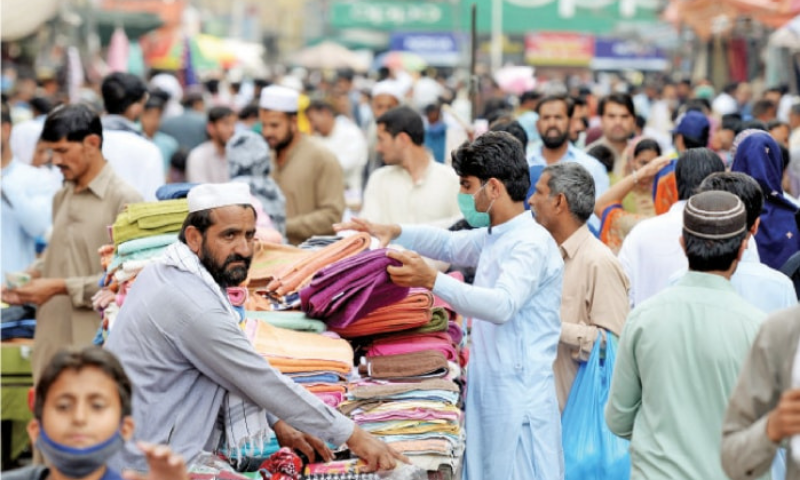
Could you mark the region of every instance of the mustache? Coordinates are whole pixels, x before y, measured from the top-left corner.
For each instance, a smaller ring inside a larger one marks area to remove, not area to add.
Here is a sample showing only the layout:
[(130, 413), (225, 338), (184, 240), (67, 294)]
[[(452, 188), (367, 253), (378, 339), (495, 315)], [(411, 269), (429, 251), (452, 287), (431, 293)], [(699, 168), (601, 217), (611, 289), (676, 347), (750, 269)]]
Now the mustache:
[(237, 254), (233, 254), (228, 256), (223, 263), (223, 269), (227, 268), (231, 264), (237, 262), (241, 262), (245, 264), (245, 267), (249, 269), (250, 265), (251, 265), (252, 257), (247, 257)]

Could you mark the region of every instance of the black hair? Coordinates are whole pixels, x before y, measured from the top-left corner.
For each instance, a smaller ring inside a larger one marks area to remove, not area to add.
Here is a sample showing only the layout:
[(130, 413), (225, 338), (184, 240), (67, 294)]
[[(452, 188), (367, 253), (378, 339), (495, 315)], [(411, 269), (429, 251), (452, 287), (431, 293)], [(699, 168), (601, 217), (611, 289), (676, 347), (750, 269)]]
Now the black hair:
[(572, 96), (570, 97), (571, 101), (572, 102), (574, 107), (581, 106), (581, 107), (585, 106), (589, 105), (588, 104), (585, 97), (581, 95), (577, 95), (579, 96)]
[(658, 142), (653, 139), (649, 138), (642, 138), (636, 145), (634, 149), (634, 157), (638, 156), (641, 153), (647, 151), (654, 151), (657, 156), (661, 156), (662, 152), (661, 148)]
[(778, 119), (773, 119), (766, 123), (767, 132), (768, 131), (770, 131), (776, 128), (781, 127), (785, 127), (790, 129), (790, 125), (786, 122), (782, 121)]
[(615, 159), (615, 155), (610, 148), (602, 144), (597, 144), (587, 150), (587, 154), (597, 159), (605, 168), (608, 174), (613, 171)]
[(740, 133), (745, 130), (752, 129), (768, 132), (766, 123), (760, 120), (752, 119), (753, 120), (745, 121), (741, 122), (736, 132), (735, 132), (737, 136)]
[(244, 107), (239, 111), (238, 117), (241, 121), (249, 118), (258, 117), (259, 115), (259, 109), (258, 105), (254, 103), (250, 103)]
[(534, 90), (530, 90), (525, 92), (520, 95), (519, 99), (519, 103), (522, 104), (528, 101), (534, 101), (540, 99), (543, 95), (539, 92)]
[(110, 114), (123, 114), (129, 107), (137, 102), (141, 101), (147, 92), (147, 88), (143, 80), (137, 76), (131, 74), (119, 72), (115, 72), (104, 78), (101, 88), (105, 109)]
[(48, 99), (44, 97), (34, 97), (29, 103), (33, 110), (40, 115), (47, 115), (53, 108), (53, 103)]
[(144, 106), (144, 110), (157, 109), (163, 111), (165, 107), (166, 101), (162, 97), (155, 95), (151, 95), (148, 99)]
[(490, 124), (497, 119), (499, 115), (511, 111), (511, 107), (507, 101), (501, 98), (491, 98), (485, 102), (483, 113), (478, 117), (487, 119)]
[(718, 155), (708, 148), (702, 148), (695, 148), (687, 150), (678, 158), (675, 169), (675, 178), (679, 196), (679, 200), (688, 200), (696, 191), (705, 178), (713, 173), (725, 171), (725, 165)]
[(307, 111), (327, 111), (336, 116), (336, 111), (332, 104), (328, 101), (323, 99), (315, 99), (311, 101), (307, 107)]
[(598, 105), (598, 115), (603, 116), (605, 112), (606, 103), (612, 103), (620, 105), (626, 108), (626, 109), (631, 116), (635, 116), (635, 107), (631, 96), (624, 93), (612, 93), (602, 98)]
[(219, 121), (235, 114), (231, 108), (223, 106), (217, 106), (210, 109), (208, 113), (208, 123), (214, 124)]
[(206, 89), (210, 94), (215, 95), (219, 93), (219, 87), (220, 81), (217, 79), (208, 79), (204, 84), (204, 85)]
[(735, 132), (739, 127), (742, 121), (741, 115), (737, 113), (730, 113), (722, 116), (720, 129), (725, 130), (730, 130)]
[(541, 100), (537, 105), (536, 109), (536, 113), (540, 115), (540, 110), (542, 106), (548, 103), (555, 102), (563, 102), (566, 107), (567, 115), (568, 118), (572, 118), (574, 111), (574, 104), (571, 99), (571, 98), (565, 95), (548, 95)]
[(165, 104), (169, 101), (171, 97), (170, 93), (162, 89), (158, 88), (154, 88), (149, 91), (150, 98), (156, 98), (160, 100)]
[(33, 410), (35, 418), (41, 421), (45, 402), (50, 389), (64, 371), (68, 370), (79, 371), (87, 367), (93, 367), (99, 369), (115, 383), (120, 400), (122, 417), (130, 416), (132, 412), (132, 385), (119, 360), (109, 351), (97, 346), (89, 346), (79, 350), (75, 348), (63, 349), (54, 355), (42, 372), (35, 389)]
[(186, 108), (193, 108), (194, 104), (198, 102), (205, 102), (202, 94), (198, 92), (191, 92), (186, 94), (183, 98), (182, 105)]
[(518, 140), (508, 132), (494, 132), (490, 131), (480, 136), (472, 143), (466, 142), (452, 152), (451, 157), (454, 170), (461, 177), (474, 176), (484, 182), (494, 178), (503, 183), (511, 199), (516, 202), (525, 201), (530, 185), (530, 176), (524, 149)]
[[(187, 244), (185, 232), (190, 226), (196, 228), (203, 237), (207, 230), (215, 223), (212, 217), (213, 209), (205, 209), (189, 213), (185, 219), (179, 234), (178, 238), (182, 243)], [(254, 216), (256, 216), (255, 208), (250, 204), (241, 204), (241, 208), (250, 208), (253, 212)]]
[(715, 240), (698, 237), (684, 230), (682, 231), (685, 247), (685, 251), (688, 261), (690, 270), (701, 272), (720, 271), (725, 271), (729, 269), (734, 261), (737, 259), (739, 250), (748, 232), (743, 232), (731, 238), (719, 240)]
[(755, 118), (767, 113), (771, 110), (777, 109), (777, 105), (773, 101), (766, 99), (760, 99), (753, 104), (752, 111), (752, 116)]
[(434, 112), (441, 111), (441, 107), (438, 102), (436, 103), (432, 103), (426, 106), (423, 110), (423, 111), (426, 115)]
[(354, 78), (355, 74), (355, 73), (352, 69), (348, 68), (344, 68), (337, 71), (337, 79), (341, 79), (352, 82)]
[(637, 128), (642, 129), (646, 126), (646, 119), (641, 115), (636, 114), (635, 119), (635, 124)]
[(420, 146), (424, 143), (425, 134), (423, 121), (420, 115), (408, 106), (400, 106), (389, 110), (379, 117), (376, 122), (377, 125), (383, 125), (385, 130), (394, 138), (401, 133), (406, 133), (410, 138), (413, 144)]
[(758, 183), (750, 176), (741, 172), (718, 172), (710, 175), (702, 182), (698, 190), (699, 192), (712, 191), (725, 191), (735, 195), (742, 201), (746, 211), (747, 225), (747, 229), (750, 230), (760, 216), (763, 208), (764, 200), (763, 192)]
[(490, 131), (501, 131), (509, 133), (520, 142), (524, 149), (526, 149), (528, 144), (528, 136), (524, 129), (518, 121), (514, 120), (500, 120), (490, 126)]
[(709, 100), (705, 98), (693, 98), (686, 101), (685, 107), (685, 112), (694, 110), (699, 112), (705, 114), (711, 110), (711, 104)]
[(61, 106), (55, 109), (46, 117), (40, 139), (49, 142), (57, 142), (65, 138), (70, 142), (80, 142), (90, 135), (98, 135), (101, 140), (100, 146), (102, 147), (103, 131), (101, 121), (97, 112), (85, 104), (72, 104)]
[(736, 82), (732, 82), (728, 84), (723, 88), (723, 92), (728, 93), (726, 94), (732, 95), (737, 89), (740, 83)]
[(10, 109), (6, 102), (4, 101), (1, 108), (2, 124), (12, 124), (12, 120), (10, 112)]

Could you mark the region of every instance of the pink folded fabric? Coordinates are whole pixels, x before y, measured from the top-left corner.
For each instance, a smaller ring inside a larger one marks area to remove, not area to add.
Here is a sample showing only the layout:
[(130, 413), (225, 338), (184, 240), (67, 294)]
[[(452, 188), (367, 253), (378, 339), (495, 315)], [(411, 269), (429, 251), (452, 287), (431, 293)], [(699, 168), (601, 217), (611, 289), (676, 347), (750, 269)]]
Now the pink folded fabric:
[(345, 399), (345, 394), (338, 392), (311, 392), (324, 403), (329, 406), (335, 408), (339, 406)]
[(248, 296), (248, 289), (241, 287), (227, 287), (227, 293), (228, 297), (232, 305), (238, 307), (243, 306), (247, 300)]
[(459, 356), (451, 338), (447, 333), (430, 333), (428, 334), (421, 334), (399, 335), (376, 339), (369, 348), (367, 354), (369, 356), (391, 355), (416, 352), (433, 349), (442, 352), (449, 361), (458, 361)]

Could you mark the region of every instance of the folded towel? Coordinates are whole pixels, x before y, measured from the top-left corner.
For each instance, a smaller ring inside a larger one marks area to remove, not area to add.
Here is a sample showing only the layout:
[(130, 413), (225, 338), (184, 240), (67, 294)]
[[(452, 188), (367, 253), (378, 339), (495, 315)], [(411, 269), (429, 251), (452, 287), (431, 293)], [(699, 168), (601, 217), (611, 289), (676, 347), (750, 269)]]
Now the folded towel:
[(401, 262), (387, 256), (385, 248), (361, 253), (337, 262), (324, 268), (317, 273), (309, 285), (300, 291), (301, 307), (310, 317), (324, 320), (330, 328), (344, 328), (376, 309), (399, 301), (408, 296), (409, 289), (395, 285), (390, 279), (387, 270), (387, 266), (402, 266)]
[(443, 353), (448, 360), (454, 361), (458, 361), (458, 353), (449, 335), (445, 333), (430, 333), (428, 334), (409, 334), (387, 337), (374, 340), (367, 353), (368, 356), (376, 356), (415, 352), (426, 350), (434, 349)]
[(276, 327), (297, 331), (320, 333), (324, 332), (327, 328), (324, 322), (308, 318), (303, 312), (293, 311), (273, 311), (253, 311), (247, 310), (245, 314), (246, 318), (254, 319), (266, 322)]
[(423, 350), (418, 352), (390, 355), (364, 357), (359, 369), (359, 374), (376, 379), (387, 380), (407, 378), (412, 379), (445, 377), (449, 371), (448, 362), (443, 353), (437, 350)]
[[(388, 333), (420, 328), (426, 328), (433, 322), (432, 315), (433, 295), (425, 289), (412, 289), (407, 297), (399, 301), (383, 307), (378, 308), (343, 328), (329, 328), (344, 338), (353, 338)], [(436, 318), (434, 327), (439, 328), (443, 318)], [(446, 328), (446, 318), (444, 324)]]
[(121, 244), (132, 240), (156, 235), (179, 232), (188, 213), (188, 203), (186, 199), (149, 202), (136, 203), (127, 205), (124, 211), (119, 214), (112, 228), (112, 234), (114, 243), (117, 247)]

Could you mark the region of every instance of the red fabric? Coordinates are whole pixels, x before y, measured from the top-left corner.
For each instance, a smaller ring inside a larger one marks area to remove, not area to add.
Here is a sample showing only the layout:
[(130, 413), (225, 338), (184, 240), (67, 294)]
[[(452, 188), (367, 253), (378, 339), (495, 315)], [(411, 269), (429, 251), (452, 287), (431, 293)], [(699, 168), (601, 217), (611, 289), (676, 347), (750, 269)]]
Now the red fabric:
[(658, 215), (668, 212), (672, 205), (678, 201), (678, 192), (674, 172), (670, 172), (659, 180), (656, 189), (654, 205), (657, 216)]
[[(260, 466), (259, 470), (264, 480), (299, 480), (303, 467), (301, 459), (292, 450), (287, 447), (283, 447), (272, 455)], [(270, 478), (266, 473), (272, 474)]]

